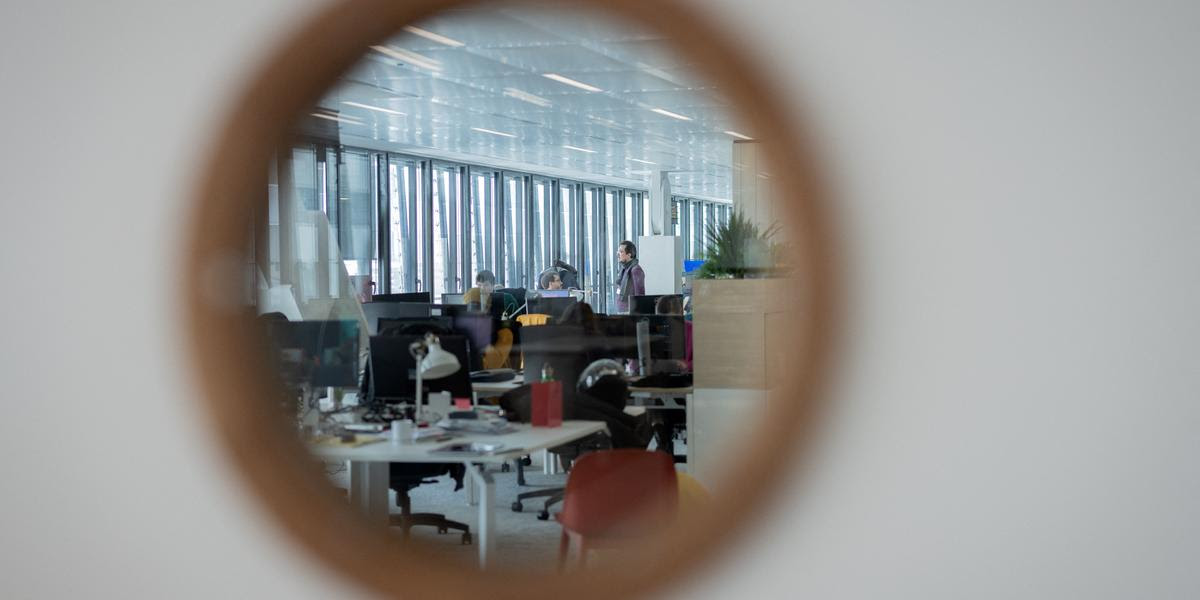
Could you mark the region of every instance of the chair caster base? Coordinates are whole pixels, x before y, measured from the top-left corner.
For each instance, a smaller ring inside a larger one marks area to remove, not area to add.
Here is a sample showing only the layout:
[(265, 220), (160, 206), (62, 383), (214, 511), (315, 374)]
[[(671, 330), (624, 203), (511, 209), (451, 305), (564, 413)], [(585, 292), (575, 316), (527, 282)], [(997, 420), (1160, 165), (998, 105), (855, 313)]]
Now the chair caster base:
[(537, 519), (542, 520), (544, 521), (549, 519), (550, 515), (551, 514), (547, 511), (545, 510), (538, 512)]
[(469, 532), (465, 532), (462, 534), (461, 543), (463, 545), (473, 545), (473, 540), (472, 536)]
[(523, 508), (522, 502), (516, 501), (511, 506), (512, 511), (515, 512), (522, 512)]

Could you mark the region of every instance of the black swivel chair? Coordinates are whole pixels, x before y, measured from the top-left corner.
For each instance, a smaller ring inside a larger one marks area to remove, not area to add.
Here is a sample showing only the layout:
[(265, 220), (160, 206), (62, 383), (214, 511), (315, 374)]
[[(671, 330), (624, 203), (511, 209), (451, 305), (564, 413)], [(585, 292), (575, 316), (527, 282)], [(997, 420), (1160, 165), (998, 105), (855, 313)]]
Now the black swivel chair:
[(396, 492), (401, 514), (389, 516), (389, 525), (401, 527), (405, 538), (409, 536), (409, 531), (413, 526), (422, 525), (434, 526), (440, 534), (446, 533), (451, 529), (462, 531), (461, 539), (463, 544), (473, 544), (473, 539), (467, 524), (447, 519), (444, 514), (432, 513), (412, 513), (409, 492), (419, 485), (437, 483), (436, 479), (428, 479), (448, 474), (455, 479), (455, 492), (463, 487), (462, 482), (466, 468), (460, 464), (422, 464), (390, 463), (389, 468), (389, 487)]
[[(575, 383), (597, 353), (596, 345), (602, 344), (602, 339), (585, 334), (582, 325), (544, 325), (527, 328), (524, 344), (525, 372), (537, 377), (544, 364), (552, 367), (556, 378), (563, 383), (563, 419), (605, 420), (611, 435), (597, 434), (550, 450), (568, 464), (579, 455), (588, 451), (613, 447), (646, 447), (649, 439), (645, 420), (632, 417), (622, 412), (628, 397), (628, 389), (623, 380), (605, 381), (605, 385), (595, 385), (586, 393), (577, 392)], [(528, 422), (531, 415), (532, 391), (526, 384), (501, 396), (501, 405), (512, 421)], [(533, 498), (547, 497), (538, 519), (549, 518), (549, 507), (562, 499), (562, 487), (520, 493), (512, 506), (515, 512), (523, 511), (523, 502)], [(523, 464), (518, 462), (518, 483), (523, 484)]]
[[(473, 540), (468, 524), (451, 520), (439, 513), (411, 513), (410, 491), (420, 485), (438, 483), (434, 478), (449, 474), (455, 481), (455, 491), (461, 489), (465, 468), (462, 464), (452, 463), (420, 464), (400, 463), (389, 463), (389, 487), (396, 492), (401, 514), (389, 516), (389, 525), (402, 527), (406, 539), (412, 526), (422, 525), (435, 526), (439, 533), (446, 533), (452, 529), (462, 531), (462, 544), (472, 544)], [(425, 333), (441, 333), (445, 330), (436, 323), (406, 323), (399, 327), (384, 327), (381, 335), (372, 337), (372, 344), (387, 345), (373, 350), (372, 358), (381, 362), (380, 368), (385, 368), (393, 372), (407, 372), (409, 367), (415, 367), (414, 361), (408, 353), (408, 345)], [(468, 366), (469, 345), (467, 340), (461, 336), (441, 335), (443, 348), (455, 354), (463, 365), (461, 381), (435, 380), (430, 382), (430, 387), (448, 385), (452, 387), (462, 387), (462, 381), (467, 381), (465, 370)], [(378, 352), (386, 348), (392, 351)]]

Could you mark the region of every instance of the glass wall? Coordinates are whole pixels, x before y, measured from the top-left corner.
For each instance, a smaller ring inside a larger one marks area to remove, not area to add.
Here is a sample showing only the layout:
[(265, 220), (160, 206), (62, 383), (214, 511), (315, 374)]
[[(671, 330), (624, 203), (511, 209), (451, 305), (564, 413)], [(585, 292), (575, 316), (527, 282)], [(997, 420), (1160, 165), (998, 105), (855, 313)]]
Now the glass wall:
[[(436, 300), (442, 293), (460, 293), (473, 286), (475, 273), (486, 268), (495, 273), (501, 286), (533, 288), (538, 274), (558, 259), (577, 267), (588, 300), (598, 312), (607, 312), (614, 305), (617, 244), (650, 233), (649, 199), (645, 191), (369, 150), (315, 142), (296, 146), (273, 162), (265, 222), (267, 238), (255, 245), (260, 282), (270, 286), (286, 281), (298, 303), (353, 296), (347, 282), (354, 276), (367, 276), (376, 283), (375, 293), (432, 292)], [(672, 198), (672, 232), (682, 238), (686, 257), (701, 258), (707, 245), (707, 224), (728, 221), (731, 208), (725, 203), (678, 196)]]
[(502, 201), (505, 208), (504, 235), (504, 259), (502, 272), (497, 272), (498, 282), (505, 287), (528, 287), (526, 260), (527, 255), (526, 239), (526, 208), (531, 197), (528, 192), (529, 176), (505, 172), (503, 176), (504, 180), (504, 195)]
[(575, 182), (559, 181), (559, 213), (556, 225), (558, 232), (558, 242), (555, 257), (581, 270), (581, 233), (580, 228), (584, 226), (579, 216), (581, 208), (580, 194), (581, 186)]
[(425, 163), (415, 160), (388, 156), (389, 187), (388, 185), (390, 234), (389, 271), (389, 283), (381, 288), (388, 293), (414, 292), (420, 290), (423, 278), (420, 270), (423, 240), (420, 216), (422, 212), (422, 197)]
[(529, 275), (535, 279), (542, 271), (551, 265), (552, 246), (554, 242), (553, 227), (554, 216), (553, 187), (551, 180), (534, 176), (533, 181), (529, 239), (532, 264)]
[(496, 258), (502, 254), (502, 247), (499, 243), (499, 224), (502, 220), (498, 218), (499, 194), (498, 180), (500, 176), (497, 172), (484, 169), (470, 169), (472, 182), (470, 208), (470, 229), (471, 253), (469, 266), (464, 281), (464, 286), (468, 288), (474, 285), (475, 274), (482, 270), (499, 271)]
[(728, 222), (731, 211), (730, 203), (714, 202), (677, 196), (673, 200), (674, 228), (675, 234), (681, 236), (686, 257), (693, 260), (702, 259), (709, 243), (708, 234), (710, 225), (717, 226)]
[(458, 293), (463, 291), (462, 263), (464, 235), (462, 187), (462, 172), (458, 165), (437, 164), (433, 170), (432, 202), (433, 234), (433, 286), (431, 290), (436, 301), (444, 293)]

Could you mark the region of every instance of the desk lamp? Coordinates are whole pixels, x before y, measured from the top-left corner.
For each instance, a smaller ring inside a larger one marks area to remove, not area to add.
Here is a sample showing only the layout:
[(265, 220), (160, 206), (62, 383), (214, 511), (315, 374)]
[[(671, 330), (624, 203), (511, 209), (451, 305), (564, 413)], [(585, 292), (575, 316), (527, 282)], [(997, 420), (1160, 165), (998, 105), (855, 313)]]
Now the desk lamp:
[(416, 415), (419, 420), (422, 412), (423, 379), (438, 379), (446, 377), (458, 371), (462, 367), (456, 356), (442, 349), (439, 338), (432, 333), (427, 333), (423, 339), (412, 343), (410, 347), (410, 353), (417, 361), (416, 376)]

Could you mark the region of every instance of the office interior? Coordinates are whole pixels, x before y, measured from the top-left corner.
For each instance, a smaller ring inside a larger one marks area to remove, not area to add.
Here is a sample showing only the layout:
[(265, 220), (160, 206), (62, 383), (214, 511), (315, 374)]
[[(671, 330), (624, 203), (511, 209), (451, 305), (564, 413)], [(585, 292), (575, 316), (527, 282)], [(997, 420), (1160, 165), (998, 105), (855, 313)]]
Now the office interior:
[[(771, 225), (769, 176), (758, 163), (756, 144), (714, 82), (702, 80), (663, 36), (600, 15), (553, 8), (458, 9), (416, 24), (374, 47), (294, 126), (293, 137), (269, 163), (267, 200), (255, 216), (245, 294), (282, 356), (291, 350), (325, 359), (321, 368), (280, 367), (283, 381), (298, 399), (297, 426), (356, 510), (383, 512), (389, 529), (429, 551), (488, 567), (563, 568), (560, 540), (574, 466), (588, 455), (631, 449), (667, 457), (672, 472), (670, 513), (695, 509), (719, 489), (719, 473), (736, 455), (735, 438), (764, 400), (775, 356), (762, 356), (771, 307), (742, 306), (741, 298), (780, 295), (766, 278), (698, 308), (693, 292), (713, 234), (741, 213), (765, 230)], [(556, 445), (525, 454), (500, 433), (462, 451), (480, 453), (477, 462), (446, 454), (388, 466), (386, 509), (354, 496), (355, 449), (410, 443), (429, 451), (479, 440), (456, 429), (466, 420), (528, 428), (548, 411), (565, 422), (603, 424)], [(645, 282), (623, 281), (618, 249), (632, 241)], [(480, 513), (475, 469), (495, 481), (490, 517)], [(631, 479), (633, 487), (650, 489), (661, 476), (652, 469)], [(451, 372), (425, 371), (426, 362), (453, 355)], [(589, 549), (572, 547), (576, 568), (585, 568)], [(621, 406), (614, 415), (583, 396)], [(620, 380), (615, 390), (597, 383)]]

